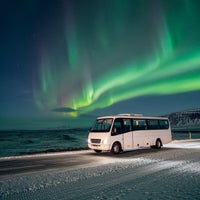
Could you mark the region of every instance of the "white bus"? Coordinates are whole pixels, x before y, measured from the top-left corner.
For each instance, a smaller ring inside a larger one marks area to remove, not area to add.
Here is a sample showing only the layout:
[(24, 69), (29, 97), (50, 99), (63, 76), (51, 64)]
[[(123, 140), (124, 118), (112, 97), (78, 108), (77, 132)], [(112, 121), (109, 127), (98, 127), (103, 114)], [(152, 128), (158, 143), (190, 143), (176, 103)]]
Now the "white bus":
[(113, 116), (106, 116), (97, 118), (93, 126), (90, 130), (88, 137), (88, 147), (98, 153), (102, 151), (110, 151), (116, 154), (121, 152), (138, 148), (143, 147), (155, 147), (159, 149), (165, 144), (171, 142), (172, 140), (170, 124), (168, 118), (160, 117), (145, 117), (141, 115), (137, 114), (120, 114)]

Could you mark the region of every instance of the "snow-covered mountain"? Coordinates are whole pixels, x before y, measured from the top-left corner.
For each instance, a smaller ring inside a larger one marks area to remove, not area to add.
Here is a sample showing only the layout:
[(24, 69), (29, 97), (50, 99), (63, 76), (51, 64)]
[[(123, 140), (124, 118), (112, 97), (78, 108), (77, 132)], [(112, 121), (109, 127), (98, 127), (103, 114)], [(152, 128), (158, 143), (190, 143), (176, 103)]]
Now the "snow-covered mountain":
[(200, 108), (198, 109), (193, 109), (187, 110), (176, 112), (166, 115), (169, 119), (171, 124), (171, 127), (176, 129), (177, 128), (187, 128), (196, 129), (200, 129)]

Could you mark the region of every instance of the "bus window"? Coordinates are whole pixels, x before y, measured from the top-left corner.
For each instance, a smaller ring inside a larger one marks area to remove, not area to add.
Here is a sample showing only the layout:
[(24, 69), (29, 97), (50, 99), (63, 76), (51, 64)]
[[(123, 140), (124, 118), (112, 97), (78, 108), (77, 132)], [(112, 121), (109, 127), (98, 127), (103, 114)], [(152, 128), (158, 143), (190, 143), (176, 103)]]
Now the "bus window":
[(97, 119), (93, 127), (90, 131), (93, 132), (106, 132), (110, 131), (110, 129), (113, 119), (108, 118), (106, 119)]
[(159, 120), (160, 129), (168, 129), (169, 127), (169, 125), (168, 120)]
[(136, 130), (143, 130), (147, 129), (147, 127), (146, 120), (138, 119), (134, 119), (133, 122), (133, 129)]
[(157, 120), (151, 119), (153, 120), (147, 120), (148, 128), (149, 129), (159, 129), (159, 127), (158, 120)]
[(117, 135), (122, 133), (122, 122), (121, 118), (116, 118), (118, 119), (115, 119), (113, 126), (112, 133), (111, 134), (112, 136)]
[(122, 118), (123, 126), (123, 132), (125, 133), (126, 132), (130, 132), (132, 130), (131, 123), (131, 119), (125, 118), (123, 120)]

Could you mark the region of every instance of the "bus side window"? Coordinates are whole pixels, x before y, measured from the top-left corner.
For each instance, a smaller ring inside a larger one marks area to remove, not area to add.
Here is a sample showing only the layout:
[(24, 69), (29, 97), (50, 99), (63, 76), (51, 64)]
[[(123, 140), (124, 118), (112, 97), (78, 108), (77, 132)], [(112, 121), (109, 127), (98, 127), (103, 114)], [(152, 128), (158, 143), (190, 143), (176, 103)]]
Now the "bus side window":
[(159, 120), (159, 123), (160, 129), (168, 129), (169, 128), (169, 124), (167, 120)]
[(147, 128), (146, 120), (138, 119), (134, 119), (133, 122), (133, 129), (136, 130), (146, 130)]
[(159, 129), (159, 127), (158, 120), (150, 119), (152, 120), (147, 120), (148, 125), (148, 129), (155, 130), (155, 129)]
[(113, 126), (111, 135), (113, 135), (111, 136), (117, 135), (122, 133), (122, 122), (120, 118), (116, 118), (118, 119), (115, 119)]
[(124, 118), (123, 121), (123, 133), (129, 132), (132, 131), (131, 120), (132, 119)]

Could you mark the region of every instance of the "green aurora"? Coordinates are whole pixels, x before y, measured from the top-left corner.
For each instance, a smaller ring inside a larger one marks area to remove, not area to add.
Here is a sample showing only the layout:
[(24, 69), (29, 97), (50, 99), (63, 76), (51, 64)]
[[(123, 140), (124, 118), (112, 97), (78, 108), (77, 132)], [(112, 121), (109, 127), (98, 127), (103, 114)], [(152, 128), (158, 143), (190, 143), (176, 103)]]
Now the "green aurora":
[(54, 41), (50, 44), (44, 43), (41, 52), (40, 69), (39, 71), (40, 77), (34, 91), (35, 100), (38, 106), (42, 110), (50, 110), (61, 107), (69, 108), (72, 110), (66, 115), (76, 116), (90, 112), (100, 108), (105, 108), (122, 101), (142, 96), (155, 95), (168, 95), (200, 90), (200, 15), (199, 11), (200, 7), (200, 2), (193, 0), (174, 0), (164, 1), (154, 0), (150, 1), (140, 0), (110, 0), (106, 1), (88, 1), (84, 4), (85, 1), (76, 1), (76, 3), (66, 4), (63, 13), (63, 25), (61, 33), (56, 33)]

